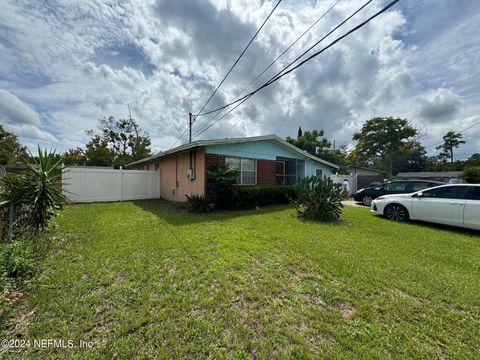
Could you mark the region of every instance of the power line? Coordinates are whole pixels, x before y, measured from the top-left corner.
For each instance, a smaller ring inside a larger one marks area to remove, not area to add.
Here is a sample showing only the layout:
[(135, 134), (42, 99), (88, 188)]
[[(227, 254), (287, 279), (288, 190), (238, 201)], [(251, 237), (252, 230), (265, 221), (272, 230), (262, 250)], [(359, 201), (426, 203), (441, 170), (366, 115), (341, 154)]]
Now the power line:
[(281, 2), (283, 0), (279, 0), (269, 14), (262, 24), (258, 29), (254, 35), (243, 50), (234, 63), (230, 68), (227, 73), (219, 84), (214, 91), (210, 96), (202, 107), (201, 109), (194, 118), (194, 121), (198, 115), (203, 111), (206, 106), (210, 101), (229, 75), (233, 69), (239, 61), (251, 44), (259, 33), (271, 16)]
[[(222, 108), (225, 108), (236, 103), (238, 104), (234, 108), (212, 124), (208, 128), (222, 119), (241, 104), (258, 92), (264, 88), (270, 85), (279, 80), (283, 77), (297, 69), (302, 66), (307, 62), (313, 59), (318, 56), (331, 47), (343, 39), (362, 28), (368, 23), (380, 15), (385, 12), (401, 0), (394, 0), (387, 5), (379, 11), (358, 25), (353, 28), (343, 35), (339, 37), (332, 42), (328, 45), (301, 62), (289, 70), (285, 70), (295, 62), (300, 58), (298, 58), (293, 62), (291, 63), (276, 75), (255, 90), (251, 92)], [(373, 0), (370, 0), (358, 10), (347, 19), (351, 18), (355, 14), (361, 10)], [(205, 129), (193, 136), (196, 137), (205, 131)], [(322, 38), (323, 39), (334, 31), (333, 29), (331, 32)], [(304, 52), (300, 57), (301, 57), (306, 53)], [(342, 25), (345, 21), (341, 23)], [(335, 29), (339, 27), (337, 26)]]
[[(266, 18), (243, 50), (234, 63), (230, 68), (227, 73), (219, 84), (210, 96), (202, 107), (198, 114), (193, 117), (192, 123), (196, 121), (197, 116), (203, 111), (206, 106), (211, 100), (221, 86), (232, 71), (251, 44), (274, 12), (281, 2), (283, 0), (279, 0)], [(189, 124), (176, 141), (171, 145), (170, 149), (174, 147), (181, 139), (186, 133), (191, 125)]]
[[(464, 129), (459, 131), (459, 133), (463, 133), (480, 124), (480, 121)], [(428, 149), (435, 146), (443, 143), (443, 139), (442, 141), (435, 143), (426, 147), (425, 149)]]
[[(328, 8), (326, 12), (325, 12), (312, 24), (293, 42), (279, 55), (264, 69), (244, 88), (240, 92), (235, 95), (234, 100), (238, 99), (238, 97), (242, 94), (257, 80), (266, 72), (286, 53), (300, 40), (315, 26), (342, 0), (337, 0), (333, 5)], [(214, 120), (221, 114), (224, 109), (216, 110), (207, 112), (201, 115), (211, 114), (210, 113), (214, 112), (216, 113), (207, 123), (207, 124)]]

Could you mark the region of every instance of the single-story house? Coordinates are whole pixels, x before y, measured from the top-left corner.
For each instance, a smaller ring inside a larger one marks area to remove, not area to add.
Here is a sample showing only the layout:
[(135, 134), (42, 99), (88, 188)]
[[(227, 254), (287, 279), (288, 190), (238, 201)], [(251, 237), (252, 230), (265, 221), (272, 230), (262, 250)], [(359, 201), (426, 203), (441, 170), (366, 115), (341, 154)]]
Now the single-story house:
[(459, 177), (462, 172), (458, 171), (443, 171), (441, 172), (401, 172), (396, 175), (397, 178), (406, 179), (415, 179), (430, 180), (446, 182), (463, 182)]
[(160, 193), (162, 198), (173, 201), (186, 201), (186, 195), (198, 194), (203, 196), (206, 192), (206, 176), (209, 170), (220, 163), (225, 162), (240, 170), (238, 185), (274, 185), (279, 184), (294, 185), (303, 177), (313, 175), (330, 177), (331, 173), (340, 167), (310, 154), (294, 146), (276, 135), (266, 135), (262, 136), (237, 138), (230, 138), (215, 140), (202, 140), (189, 143), (180, 146), (131, 163), (126, 166), (127, 169), (152, 170), (160, 170)]
[(387, 172), (380, 170), (365, 167), (356, 165), (347, 165), (346, 167), (349, 174), (354, 175), (376, 176), (378, 176), (386, 178), (387, 176)]

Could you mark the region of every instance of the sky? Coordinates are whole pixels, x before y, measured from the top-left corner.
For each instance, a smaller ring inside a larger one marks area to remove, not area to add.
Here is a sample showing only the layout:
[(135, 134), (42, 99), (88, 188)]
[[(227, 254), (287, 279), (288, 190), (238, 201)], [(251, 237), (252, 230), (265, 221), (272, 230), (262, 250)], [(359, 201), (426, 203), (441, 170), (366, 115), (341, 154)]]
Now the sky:
[[(132, 116), (151, 137), (153, 152), (169, 149), (188, 125), (188, 112), (197, 114), (277, 1), (257, 0), (147, 0), (143, 1), (89, 0), (41, 1), (1, 0), (0, 37), (0, 122), (32, 150), (38, 145), (63, 151), (78, 146), (83, 147), (88, 140), (85, 130), (98, 128), (98, 120), (107, 117), (126, 118), (130, 108)], [(207, 139), (275, 134), (282, 137), (296, 135), (299, 125), (303, 130), (324, 129), (326, 137), (340, 145), (353, 146), (352, 136), (369, 118), (387, 116), (406, 118), (423, 134), (421, 140), (431, 155), (438, 153), (434, 146), (447, 131), (460, 131), (480, 121), (480, 1), (462, 0), (402, 0), (389, 11), (281, 80), (258, 93), (195, 139)], [(231, 100), (329, 8), (336, 0), (283, 0), (235, 68), (205, 109), (214, 109)], [(251, 89), (266, 81), (363, 4), (363, 0), (340, 0), (334, 8), (253, 85)], [(315, 48), (319, 50), (385, 6), (387, 0), (374, 0), (358, 14)], [(456, 152), (455, 159), (465, 159), (474, 152), (480, 152), (480, 124), (463, 133), (465, 143)], [(210, 124), (211, 116), (199, 116), (192, 127), (195, 134)], [(187, 141), (184, 136), (177, 145)]]

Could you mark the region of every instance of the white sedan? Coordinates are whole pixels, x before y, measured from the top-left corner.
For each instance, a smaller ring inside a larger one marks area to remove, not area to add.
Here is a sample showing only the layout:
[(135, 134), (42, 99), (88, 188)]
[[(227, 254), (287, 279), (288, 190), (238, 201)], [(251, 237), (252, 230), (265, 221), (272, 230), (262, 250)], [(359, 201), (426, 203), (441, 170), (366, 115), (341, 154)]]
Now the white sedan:
[(411, 219), (443, 224), (473, 229), (480, 230), (480, 184), (453, 184), (435, 187), (409, 194), (387, 195), (381, 196), (372, 201), (371, 206), (371, 212), (385, 216), (392, 220), (401, 221)]

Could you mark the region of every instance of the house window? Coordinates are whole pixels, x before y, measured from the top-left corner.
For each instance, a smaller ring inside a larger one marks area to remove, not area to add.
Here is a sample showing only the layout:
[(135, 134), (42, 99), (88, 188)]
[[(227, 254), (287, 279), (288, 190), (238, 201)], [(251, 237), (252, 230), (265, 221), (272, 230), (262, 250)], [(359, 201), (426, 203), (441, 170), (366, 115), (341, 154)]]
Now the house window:
[(323, 176), (323, 170), (319, 168), (317, 168), (316, 171), (316, 176), (322, 178)]
[(159, 163), (158, 161), (155, 165), (155, 170), (158, 171), (159, 169)]
[(232, 167), (240, 170), (240, 173), (236, 184), (247, 185), (256, 185), (256, 160), (247, 158), (225, 157), (225, 163)]

